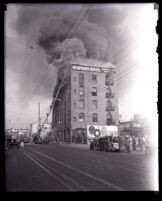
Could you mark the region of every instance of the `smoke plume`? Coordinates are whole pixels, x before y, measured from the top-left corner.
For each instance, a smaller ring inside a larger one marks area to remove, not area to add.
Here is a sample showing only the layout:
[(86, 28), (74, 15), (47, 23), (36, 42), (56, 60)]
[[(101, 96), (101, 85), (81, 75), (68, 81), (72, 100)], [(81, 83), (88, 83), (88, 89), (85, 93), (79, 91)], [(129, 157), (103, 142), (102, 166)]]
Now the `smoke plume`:
[[(124, 47), (122, 46), (130, 42), (127, 40), (129, 33), (123, 33), (124, 27), (120, 25), (124, 22), (126, 16), (123, 11), (114, 6), (105, 4), (92, 5), (92, 6), (87, 13), (88, 5), (84, 5), (84, 9), (80, 12), (82, 5), (80, 4), (47, 4), (45, 5), (22, 5), (19, 10), (19, 17), (14, 25), (16, 29), (21, 35), (25, 36), (26, 42), (31, 41), (31, 38), (33, 38), (46, 54), (46, 58), (48, 63), (58, 67), (60, 63), (73, 61), (81, 59), (83, 61), (96, 61), (100, 63), (109, 62), (114, 62), (115, 55), (116, 51), (118, 51)], [(77, 15), (78, 17), (76, 21), (75, 26), (72, 26), (73, 22)], [(69, 34), (69, 29), (72, 27), (70, 32)], [(79, 11), (81, 15), (79, 17)], [(77, 26), (78, 23), (80, 23), (78, 27)]]

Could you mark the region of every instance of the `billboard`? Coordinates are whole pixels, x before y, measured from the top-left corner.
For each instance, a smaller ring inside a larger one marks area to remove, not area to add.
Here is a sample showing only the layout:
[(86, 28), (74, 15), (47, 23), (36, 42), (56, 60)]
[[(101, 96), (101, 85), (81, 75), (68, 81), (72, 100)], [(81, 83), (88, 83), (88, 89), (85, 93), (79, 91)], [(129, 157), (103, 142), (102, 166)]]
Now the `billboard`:
[(113, 126), (97, 125), (88, 125), (87, 128), (87, 138), (90, 139), (96, 138), (98, 137), (113, 136), (118, 136), (118, 128), (117, 126)]

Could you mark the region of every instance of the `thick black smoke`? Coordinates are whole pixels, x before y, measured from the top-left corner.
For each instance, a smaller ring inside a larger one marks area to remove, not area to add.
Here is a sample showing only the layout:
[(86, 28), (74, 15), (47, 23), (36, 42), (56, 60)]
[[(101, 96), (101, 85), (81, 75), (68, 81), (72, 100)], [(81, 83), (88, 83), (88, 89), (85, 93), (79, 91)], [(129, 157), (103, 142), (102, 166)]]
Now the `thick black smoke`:
[[(103, 4), (96, 5), (92, 5), (90, 9), (86, 12), (88, 8), (89, 4), (86, 5), (80, 14), (80, 18), (78, 14), (82, 6), (73, 4), (71, 6), (63, 4), (53, 4), (49, 5), (22, 6), (19, 11), (19, 18), (16, 24), (16, 26), (20, 33), (26, 35), (30, 35), (34, 30), (34, 26), (37, 31), (35, 38), (40, 47), (42, 47), (46, 54), (49, 63), (56, 61), (54, 60), (66, 59), (67, 57), (78, 58), (82, 57), (87, 58), (94, 59), (105, 62), (109, 61), (113, 62), (115, 50), (122, 47), (117, 47), (127, 36), (126, 32), (123, 36), (121, 24), (125, 18), (125, 14), (118, 9), (113, 7), (106, 4), (106, 8)], [(72, 25), (76, 16), (78, 16), (77, 20), (70, 34), (68, 32)], [(75, 32), (75, 27), (81, 21), (80, 25)]]
[[(115, 6), (104, 4), (92, 5), (88, 12), (87, 11), (89, 4), (85, 5), (79, 16), (79, 13), (82, 7), (82, 4), (48, 4), (44, 5), (22, 5), (19, 10), (17, 22), (14, 25), (17, 31), (25, 37), (27, 43), (33, 38), (35, 41), (42, 49), (45, 52), (48, 63), (53, 63), (57, 67), (60, 63), (65, 62), (75, 61), (79, 60), (86, 61), (96, 61), (100, 63), (109, 62), (114, 63), (115, 59), (116, 53), (123, 49), (123, 48), (129, 42), (128, 38), (129, 34), (122, 25), (126, 17), (125, 12), (120, 10)], [(78, 16), (75, 24), (72, 28), (70, 34), (68, 34), (76, 16)], [(37, 70), (40, 71), (40, 70), (38, 65)], [(79, 27), (77, 28), (78, 23), (80, 23)], [(48, 89), (48, 86), (44, 87)]]

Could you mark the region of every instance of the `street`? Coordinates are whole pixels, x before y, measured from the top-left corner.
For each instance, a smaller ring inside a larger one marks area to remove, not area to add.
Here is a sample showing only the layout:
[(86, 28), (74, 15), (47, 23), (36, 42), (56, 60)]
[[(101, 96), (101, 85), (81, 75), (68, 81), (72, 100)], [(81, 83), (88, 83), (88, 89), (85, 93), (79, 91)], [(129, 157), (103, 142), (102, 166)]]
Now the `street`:
[(19, 150), (16, 148), (11, 148), (6, 151), (6, 192), (39, 191), (37, 192), (46, 191), (142, 191), (153, 190), (152, 170), (153, 161), (151, 156), (145, 156), (144, 153), (126, 153), (104, 152), (96, 150), (90, 150), (88, 145), (53, 144), (44, 145), (38, 144), (25, 144), (25, 147)]

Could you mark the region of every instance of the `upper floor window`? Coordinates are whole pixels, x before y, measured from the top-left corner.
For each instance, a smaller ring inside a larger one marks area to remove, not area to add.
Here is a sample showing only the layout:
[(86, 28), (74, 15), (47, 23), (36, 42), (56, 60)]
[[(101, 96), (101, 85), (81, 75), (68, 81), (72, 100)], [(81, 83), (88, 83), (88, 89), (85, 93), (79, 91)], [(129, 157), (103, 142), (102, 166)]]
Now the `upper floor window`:
[(97, 107), (97, 100), (92, 100), (92, 106), (95, 110)]
[(84, 87), (79, 87), (79, 93), (80, 95), (84, 95)]
[(93, 74), (92, 75), (92, 80), (93, 82), (97, 82), (97, 75)]
[(76, 122), (76, 117), (73, 118), (74, 122)]
[(83, 73), (79, 73), (79, 86), (84, 86), (84, 74)]
[(74, 108), (76, 108), (76, 103), (74, 103)]
[(79, 113), (79, 122), (84, 122), (85, 121), (85, 117), (84, 113)]
[(97, 113), (93, 113), (92, 116), (92, 122), (98, 122), (98, 114)]
[(112, 105), (111, 101), (107, 101), (107, 106), (109, 109), (113, 106)]
[(76, 82), (76, 76), (74, 76), (73, 79), (74, 82)]
[(76, 89), (74, 89), (74, 93), (76, 96)]
[(96, 87), (92, 87), (92, 96), (97, 96), (97, 88)]
[(113, 85), (114, 83), (114, 75), (109, 73), (105, 75), (105, 85)]
[(84, 109), (85, 105), (84, 104), (84, 100), (79, 100), (79, 107), (80, 109)]
[(111, 88), (107, 87), (109, 88), (106, 88), (106, 93), (112, 94), (111, 93)]
[(105, 116), (107, 116), (106, 123), (108, 125), (113, 125), (114, 124), (111, 113), (109, 113)]

